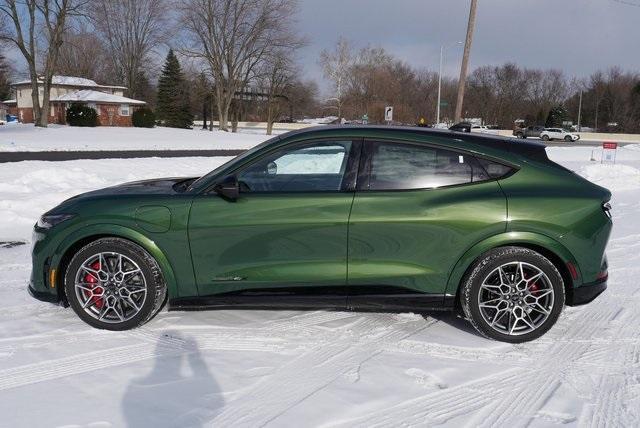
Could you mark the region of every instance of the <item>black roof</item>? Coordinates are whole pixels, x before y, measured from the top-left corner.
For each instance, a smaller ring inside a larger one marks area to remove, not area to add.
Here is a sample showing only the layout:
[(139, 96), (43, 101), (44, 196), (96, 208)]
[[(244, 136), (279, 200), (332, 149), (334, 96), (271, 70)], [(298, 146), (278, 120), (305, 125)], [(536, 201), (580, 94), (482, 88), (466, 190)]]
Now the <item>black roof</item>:
[(542, 143), (528, 140), (520, 140), (513, 138), (487, 134), (451, 131), (447, 129), (440, 129), (406, 126), (364, 125), (321, 125), (301, 129), (289, 132), (285, 135), (290, 136), (311, 133), (321, 133), (333, 131), (354, 131), (354, 133), (367, 133), (373, 131), (377, 131), (405, 133), (413, 133), (426, 137), (431, 136), (439, 138), (449, 138), (463, 141), (469, 143), (487, 147), (493, 149), (505, 151), (522, 155), (539, 160), (548, 160), (545, 150), (546, 146)]

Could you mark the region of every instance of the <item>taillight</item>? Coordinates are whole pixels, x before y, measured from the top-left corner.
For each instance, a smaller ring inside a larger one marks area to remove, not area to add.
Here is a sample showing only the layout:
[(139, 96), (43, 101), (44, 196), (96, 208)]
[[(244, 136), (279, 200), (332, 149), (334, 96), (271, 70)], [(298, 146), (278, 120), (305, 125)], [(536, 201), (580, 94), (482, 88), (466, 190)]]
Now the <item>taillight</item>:
[(611, 219), (612, 217), (610, 212), (612, 208), (610, 203), (608, 202), (606, 202), (602, 204), (602, 208), (605, 214)]

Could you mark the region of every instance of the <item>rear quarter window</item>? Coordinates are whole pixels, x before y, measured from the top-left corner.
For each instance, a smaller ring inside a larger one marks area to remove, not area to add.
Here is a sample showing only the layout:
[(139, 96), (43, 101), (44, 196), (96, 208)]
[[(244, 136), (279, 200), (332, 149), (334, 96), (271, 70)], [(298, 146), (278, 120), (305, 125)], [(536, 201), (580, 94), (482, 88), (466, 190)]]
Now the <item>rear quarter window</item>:
[(484, 159), (478, 159), (478, 161), (483, 168), (490, 179), (497, 179), (505, 177), (509, 175), (515, 171), (515, 168), (502, 164)]

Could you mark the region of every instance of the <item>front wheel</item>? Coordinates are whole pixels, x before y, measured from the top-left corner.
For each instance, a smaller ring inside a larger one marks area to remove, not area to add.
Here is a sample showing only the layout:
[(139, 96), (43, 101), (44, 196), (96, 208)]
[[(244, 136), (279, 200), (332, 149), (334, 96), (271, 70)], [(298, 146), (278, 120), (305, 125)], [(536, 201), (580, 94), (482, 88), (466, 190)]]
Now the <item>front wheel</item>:
[(562, 277), (554, 265), (545, 257), (530, 249), (518, 247), (502, 247), (487, 252), (477, 261), (472, 270), (465, 278), (460, 295), (462, 308), (466, 316), (481, 334), (492, 339), (513, 343), (526, 342), (540, 337), (554, 325), (560, 314), (565, 303), (564, 285)]
[(571, 136), (565, 136), (564, 139), (567, 142), (573, 142), (573, 140)]
[(65, 276), (65, 293), (71, 307), (82, 320), (93, 327), (111, 330), (126, 330), (142, 325), (154, 316), (163, 305), (166, 294), (166, 286), (157, 263), (143, 248), (129, 241), (117, 238), (103, 238), (90, 243), (79, 250), (69, 263)]

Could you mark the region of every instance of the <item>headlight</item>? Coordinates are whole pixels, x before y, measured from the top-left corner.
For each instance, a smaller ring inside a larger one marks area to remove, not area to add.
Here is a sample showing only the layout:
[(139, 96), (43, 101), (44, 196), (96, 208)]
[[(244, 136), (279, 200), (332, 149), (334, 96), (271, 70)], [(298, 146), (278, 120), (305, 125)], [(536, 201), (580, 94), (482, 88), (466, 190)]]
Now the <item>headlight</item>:
[(45, 229), (49, 229), (60, 223), (75, 217), (75, 214), (58, 214), (54, 215), (45, 215), (41, 216), (37, 223), (37, 227)]

